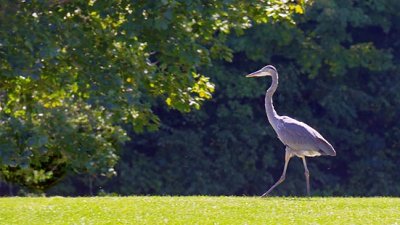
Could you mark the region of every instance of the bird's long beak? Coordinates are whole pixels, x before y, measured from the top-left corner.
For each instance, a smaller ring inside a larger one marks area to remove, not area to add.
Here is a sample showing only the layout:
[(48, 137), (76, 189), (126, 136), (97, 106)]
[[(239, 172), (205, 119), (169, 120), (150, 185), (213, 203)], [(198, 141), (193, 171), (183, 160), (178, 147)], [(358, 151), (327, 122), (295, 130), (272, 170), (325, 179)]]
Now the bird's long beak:
[(267, 72), (260, 70), (254, 72), (245, 76), (248, 77), (260, 77), (267, 76), (271, 76), (271, 74)]

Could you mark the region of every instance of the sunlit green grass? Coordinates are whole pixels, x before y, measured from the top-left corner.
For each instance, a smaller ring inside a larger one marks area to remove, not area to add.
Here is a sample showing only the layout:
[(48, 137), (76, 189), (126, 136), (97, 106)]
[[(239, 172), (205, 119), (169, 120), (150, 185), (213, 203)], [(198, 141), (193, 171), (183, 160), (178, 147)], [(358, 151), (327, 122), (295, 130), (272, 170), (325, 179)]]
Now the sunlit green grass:
[(199, 197), (103, 197), (69, 198), (58, 197), (44, 198), (0, 198), (0, 224), (400, 224), (400, 198), (321, 198), (317, 197), (307, 198), (281, 198), (275, 197), (269, 198), (247, 197), (211, 197), (201, 196)]

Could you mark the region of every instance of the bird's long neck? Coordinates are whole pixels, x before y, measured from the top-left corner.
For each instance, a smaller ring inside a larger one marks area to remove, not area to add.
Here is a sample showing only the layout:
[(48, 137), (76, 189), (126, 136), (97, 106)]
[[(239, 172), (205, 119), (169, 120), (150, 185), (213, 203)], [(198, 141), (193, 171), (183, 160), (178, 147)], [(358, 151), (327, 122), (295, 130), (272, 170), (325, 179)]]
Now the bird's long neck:
[(272, 83), (268, 90), (267, 90), (265, 98), (265, 108), (268, 119), (273, 128), (276, 130), (276, 127), (279, 115), (276, 112), (273, 105), (273, 100), (272, 98), (278, 86), (278, 74), (276, 73), (272, 73)]

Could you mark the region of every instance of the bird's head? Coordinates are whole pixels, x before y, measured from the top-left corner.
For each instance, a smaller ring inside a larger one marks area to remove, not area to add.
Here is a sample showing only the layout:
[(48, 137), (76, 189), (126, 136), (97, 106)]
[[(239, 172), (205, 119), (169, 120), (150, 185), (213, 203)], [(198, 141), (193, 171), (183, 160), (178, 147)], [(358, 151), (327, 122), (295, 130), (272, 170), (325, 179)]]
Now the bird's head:
[(257, 77), (272, 76), (273, 73), (277, 73), (277, 71), (275, 67), (271, 65), (268, 65), (266, 66), (261, 69), (250, 74), (246, 75), (246, 77)]

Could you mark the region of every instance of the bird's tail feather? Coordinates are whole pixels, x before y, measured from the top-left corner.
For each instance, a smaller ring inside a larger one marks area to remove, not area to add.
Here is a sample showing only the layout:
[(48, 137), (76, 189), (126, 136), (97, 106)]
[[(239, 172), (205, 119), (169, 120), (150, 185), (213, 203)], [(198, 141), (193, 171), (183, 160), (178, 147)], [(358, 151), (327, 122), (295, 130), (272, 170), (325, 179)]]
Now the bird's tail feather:
[(336, 152), (332, 145), (330, 143), (323, 139), (318, 138), (317, 141), (318, 139), (318, 146), (320, 150), (321, 155), (323, 155), (336, 156)]

